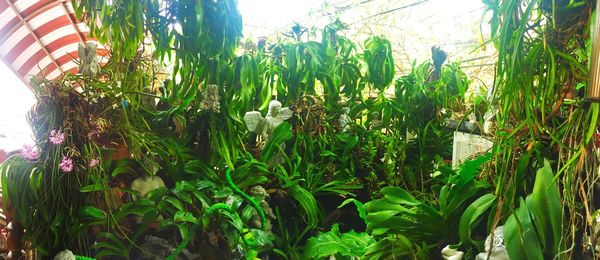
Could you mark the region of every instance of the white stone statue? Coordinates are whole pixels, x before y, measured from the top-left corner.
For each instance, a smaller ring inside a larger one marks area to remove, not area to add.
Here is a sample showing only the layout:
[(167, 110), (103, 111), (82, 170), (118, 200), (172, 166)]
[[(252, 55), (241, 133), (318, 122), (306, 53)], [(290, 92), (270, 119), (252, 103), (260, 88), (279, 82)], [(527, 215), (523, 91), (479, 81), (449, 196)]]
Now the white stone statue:
[(79, 72), (84, 75), (93, 76), (97, 74), (100, 70), (100, 67), (97, 58), (96, 54), (97, 46), (94, 42), (88, 42), (84, 45), (80, 43), (78, 47), (78, 52), (80, 63)]
[(68, 249), (60, 252), (54, 257), (54, 260), (75, 260), (76, 258), (74, 254), (69, 250)]
[(139, 192), (141, 197), (145, 197), (150, 191), (163, 187), (165, 187), (164, 181), (158, 176), (141, 176), (134, 180), (131, 184), (131, 189), (135, 190)]
[(378, 128), (382, 126), (382, 121), (380, 117), (380, 113), (378, 112), (373, 112), (368, 115), (368, 120), (370, 120), (370, 128), (373, 129)]
[(495, 229), (494, 233), (493, 246), (492, 244), (491, 237), (492, 236), (488, 235), (485, 241), (485, 252), (480, 253), (476, 256), (475, 260), (488, 260), (488, 254), (490, 255), (489, 260), (510, 260), (506, 249), (504, 243), (503, 235), (504, 231), (503, 230), (503, 226), (500, 226)]
[(490, 136), (494, 135), (497, 129), (497, 121), (496, 116), (498, 112), (498, 107), (492, 105), (484, 115), (483, 117), (484, 121), (483, 130), (483, 134)]
[(246, 113), (244, 117), (248, 130), (255, 133), (260, 134), (262, 138), (266, 141), (270, 137), (274, 130), (276, 128), (293, 115), (293, 111), (292, 111), (287, 107), (282, 107), (282, 104), (278, 101), (274, 100), (269, 103), (269, 109), (266, 118), (263, 118), (259, 111), (251, 111)]
[(200, 104), (200, 109), (204, 111), (211, 111), (217, 113), (221, 112), (220, 111), (220, 97), (218, 89), (218, 85), (211, 84), (206, 86), (203, 96), (203, 99)]
[[(267, 201), (271, 197), (262, 186), (258, 185), (252, 188), (249, 193), (259, 204), (263, 210), (266, 217), (265, 231), (268, 233), (272, 233), (272, 223), (271, 225), (272, 220), (276, 220), (276, 216)], [(255, 228), (261, 228), (262, 221), (258, 213), (254, 208), (254, 214), (249, 221), (251, 226)]]
[(350, 129), (352, 121), (352, 120), (348, 114), (350, 110), (348, 107), (344, 107), (342, 110), (343, 112), (340, 116), (339, 120), (339, 124), (342, 130), (342, 132), (346, 132)]
[(450, 248), (450, 247), (448, 244), (446, 247), (442, 249), (441, 253), (444, 260), (460, 260), (463, 258), (464, 252)]

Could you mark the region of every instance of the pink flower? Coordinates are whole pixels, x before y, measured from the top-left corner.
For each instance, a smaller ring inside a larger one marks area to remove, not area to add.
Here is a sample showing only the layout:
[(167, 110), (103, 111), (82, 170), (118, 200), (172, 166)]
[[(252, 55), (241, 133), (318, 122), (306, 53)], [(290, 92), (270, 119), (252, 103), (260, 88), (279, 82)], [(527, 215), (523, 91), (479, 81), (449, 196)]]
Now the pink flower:
[(39, 150), (36, 148), (30, 145), (24, 145), (22, 149), (21, 150), (21, 156), (26, 159), (32, 161), (39, 159)]
[(98, 166), (99, 164), (99, 159), (92, 159), (91, 161), (90, 159), (89, 166), (89, 167), (93, 167), (91, 168)]
[(59, 130), (51, 130), (50, 134), (49, 135), (49, 142), (56, 145), (64, 143), (65, 139), (65, 134), (63, 133)]
[(62, 160), (59, 166), (62, 171), (65, 172), (70, 172), (72, 171), (74, 166), (73, 165), (73, 160), (70, 158), (66, 156), (63, 156)]
[(100, 135), (98, 131), (96, 130), (90, 130), (92, 131), (88, 132), (88, 139), (92, 140), (99, 137)]

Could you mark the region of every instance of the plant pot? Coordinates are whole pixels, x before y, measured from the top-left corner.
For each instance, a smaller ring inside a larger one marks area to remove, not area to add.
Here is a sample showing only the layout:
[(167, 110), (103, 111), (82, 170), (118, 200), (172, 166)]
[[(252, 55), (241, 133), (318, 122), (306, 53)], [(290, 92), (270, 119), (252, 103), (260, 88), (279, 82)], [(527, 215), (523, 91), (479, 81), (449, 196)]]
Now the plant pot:
[(107, 149), (103, 151), (103, 159), (106, 160), (114, 160), (112, 161), (118, 160), (122, 160), (131, 158), (131, 153), (128, 147), (124, 144), (119, 144), (114, 148), (107, 148)]

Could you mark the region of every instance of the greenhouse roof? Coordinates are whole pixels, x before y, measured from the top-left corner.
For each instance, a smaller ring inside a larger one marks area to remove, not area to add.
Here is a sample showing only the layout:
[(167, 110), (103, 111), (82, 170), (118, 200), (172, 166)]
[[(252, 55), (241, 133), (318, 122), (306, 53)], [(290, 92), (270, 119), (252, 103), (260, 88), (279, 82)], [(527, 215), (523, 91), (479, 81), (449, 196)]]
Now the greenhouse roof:
[[(279, 38), (285, 38), (283, 33), (288, 32), (295, 22), (310, 29), (321, 29), (326, 25), (338, 19), (348, 27), (341, 33), (353, 40), (361, 43), (371, 36), (380, 35), (390, 40), (397, 69), (403, 73), (409, 73), (413, 62), (420, 63), (431, 59), (431, 46), (438, 46), (448, 54), (448, 62), (459, 62), (468, 74), (489, 84), (493, 82), (494, 66), (497, 55), (495, 48), (488, 42), (491, 37), (487, 24), (486, 9), (481, 0), (309, 0), (302, 1), (284, 0), (261, 0), (258, 5), (255, 0), (238, 0), (244, 23), (244, 37), (254, 41), (261, 37), (266, 37), (274, 41)], [(308, 35), (310, 40), (317, 40), (320, 34)]]
[[(28, 85), (30, 76), (42, 76), (48, 79), (56, 79), (64, 73), (77, 70), (77, 65), (74, 60), (78, 58), (78, 44), (96, 40), (88, 37), (89, 28), (75, 17), (74, 10), (70, 2), (62, 0), (0, 0), (0, 59)], [(103, 45), (99, 45), (97, 55), (103, 57), (108, 53)], [(101, 63), (107, 61), (101, 59)]]

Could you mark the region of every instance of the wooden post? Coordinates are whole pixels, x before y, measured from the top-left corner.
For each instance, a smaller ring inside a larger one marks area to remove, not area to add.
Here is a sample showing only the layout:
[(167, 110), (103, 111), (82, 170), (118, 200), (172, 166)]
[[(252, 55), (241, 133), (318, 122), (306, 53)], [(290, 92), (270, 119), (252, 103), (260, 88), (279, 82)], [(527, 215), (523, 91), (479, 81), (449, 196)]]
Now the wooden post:
[(596, 12), (595, 19), (596, 21), (592, 37), (592, 51), (590, 71), (589, 72), (590, 76), (586, 98), (594, 102), (600, 102), (600, 21), (600, 13), (597, 12), (600, 10), (600, 1), (596, 1)]

